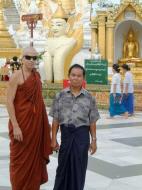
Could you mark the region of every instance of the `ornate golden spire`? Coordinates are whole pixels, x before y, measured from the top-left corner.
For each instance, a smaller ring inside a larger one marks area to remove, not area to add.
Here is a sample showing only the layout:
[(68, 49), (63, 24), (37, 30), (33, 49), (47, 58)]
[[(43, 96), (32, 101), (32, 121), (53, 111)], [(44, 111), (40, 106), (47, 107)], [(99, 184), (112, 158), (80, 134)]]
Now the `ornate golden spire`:
[(68, 16), (62, 6), (62, 2), (60, 1), (58, 1), (58, 7), (56, 11), (55, 12), (52, 17), (55, 18), (60, 18), (67, 19), (68, 17)]
[[(76, 9), (75, 8), (75, 0), (61, 0), (62, 4), (62, 6), (68, 15), (72, 10)], [(83, 1), (84, 0), (82, 0), (82, 1)]]

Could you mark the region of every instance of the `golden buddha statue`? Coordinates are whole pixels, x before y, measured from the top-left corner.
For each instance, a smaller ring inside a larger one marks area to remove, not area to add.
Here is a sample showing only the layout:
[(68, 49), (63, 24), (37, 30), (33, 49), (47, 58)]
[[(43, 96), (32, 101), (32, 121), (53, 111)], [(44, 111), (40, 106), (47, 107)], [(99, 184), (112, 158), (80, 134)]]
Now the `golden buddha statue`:
[(137, 58), (139, 53), (139, 45), (135, 38), (134, 32), (131, 28), (128, 33), (128, 36), (125, 42), (124, 41), (123, 53), (123, 57), (126, 58)]
[(124, 40), (123, 49), (123, 58), (119, 60), (120, 65), (121, 64), (126, 63), (131, 63), (135, 65), (137, 65), (137, 63), (141, 63), (142, 61), (141, 57), (140, 59), (139, 56), (139, 44), (137, 40), (136, 39), (135, 34), (132, 28), (130, 28), (127, 35), (125, 42)]
[(137, 39), (136, 40), (136, 36), (132, 28), (130, 28), (127, 35), (125, 42), (124, 40), (123, 49), (123, 58), (119, 60), (119, 64), (121, 65), (125, 63), (129, 65), (131, 68), (131, 70), (133, 74), (134, 78), (134, 82), (136, 83), (142, 81), (142, 58), (139, 57), (139, 43)]

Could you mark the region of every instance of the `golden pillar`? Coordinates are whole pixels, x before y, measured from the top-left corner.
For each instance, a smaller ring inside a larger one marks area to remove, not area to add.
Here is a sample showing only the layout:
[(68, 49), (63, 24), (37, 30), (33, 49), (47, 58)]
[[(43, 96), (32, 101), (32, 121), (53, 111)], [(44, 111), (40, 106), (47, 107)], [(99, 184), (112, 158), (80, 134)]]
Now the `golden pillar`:
[(102, 56), (103, 60), (104, 59), (106, 54), (105, 50), (106, 40), (106, 33), (105, 22), (105, 18), (106, 14), (102, 12), (98, 13), (98, 42), (99, 46), (98, 44), (100, 51), (100, 52)]
[(106, 57), (108, 61), (108, 62), (111, 66), (113, 64), (114, 56), (114, 29), (115, 23), (112, 21), (109, 22), (109, 20), (106, 24)]
[(98, 28), (97, 24), (92, 24), (94, 25), (91, 25), (92, 30), (91, 31), (91, 48), (93, 52), (94, 48), (95, 50), (96, 44), (98, 44), (98, 38), (97, 33), (98, 31), (97, 26)]
[(62, 3), (62, 5), (65, 11), (68, 13), (73, 10), (75, 9), (75, 0), (60, 0)]
[(7, 4), (8, 6), (10, 2), (7, 0), (8, 1), (4, 1), (0, 0), (0, 48), (12, 48), (16, 47), (16, 46), (7, 29), (6, 26), (3, 15), (3, 7), (7, 6)]

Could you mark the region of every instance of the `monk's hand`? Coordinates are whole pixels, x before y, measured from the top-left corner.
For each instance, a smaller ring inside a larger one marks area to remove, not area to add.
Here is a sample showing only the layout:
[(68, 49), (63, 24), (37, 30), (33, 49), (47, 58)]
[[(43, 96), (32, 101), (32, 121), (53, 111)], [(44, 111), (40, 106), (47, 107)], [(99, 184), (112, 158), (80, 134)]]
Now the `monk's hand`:
[(53, 138), (51, 142), (51, 146), (54, 152), (55, 150), (57, 152), (59, 149), (60, 148), (58, 143), (57, 140), (53, 140)]
[(21, 130), (19, 126), (15, 126), (14, 128), (13, 126), (13, 131), (14, 139), (20, 142), (23, 141), (23, 135)]
[(97, 149), (97, 144), (96, 140), (94, 141), (92, 141), (90, 145), (89, 150), (92, 156), (96, 151)]

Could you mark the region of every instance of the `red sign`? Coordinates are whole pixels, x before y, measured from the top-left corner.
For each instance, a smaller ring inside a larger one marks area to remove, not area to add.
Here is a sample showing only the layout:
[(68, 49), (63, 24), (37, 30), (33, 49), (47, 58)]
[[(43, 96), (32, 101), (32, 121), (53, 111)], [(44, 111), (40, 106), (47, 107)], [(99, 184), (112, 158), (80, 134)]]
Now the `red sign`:
[(25, 15), (22, 15), (22, 19), (21, 17), (22, 21), (33, 21), (34, 20), (35, 21), (42, 20), (43, 16), (42, 14), (29, 14)]
[[(71, 87), (70, 86), (70, 81), (66, 79), (64, 80), (63, 81), (63, 88)], [(86, 81), (84, 80), (82, 84), (82, 87), (85, 88), (86, 86)]]

